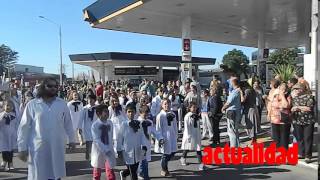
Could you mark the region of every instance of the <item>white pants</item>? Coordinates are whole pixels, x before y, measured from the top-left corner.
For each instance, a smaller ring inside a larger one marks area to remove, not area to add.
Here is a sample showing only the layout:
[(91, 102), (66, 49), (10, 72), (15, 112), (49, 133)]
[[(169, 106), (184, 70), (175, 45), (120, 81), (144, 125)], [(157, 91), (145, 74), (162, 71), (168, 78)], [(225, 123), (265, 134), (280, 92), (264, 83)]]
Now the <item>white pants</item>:
[(209, 138), (212, 138), (213, 137), (213, 133), (212, 124), (209, 119), (208, 114), (209, 113), (204, 112), (206, 113), (202, 112), (201, 115), (203, 127), (203, 130), (202, 137), (206, 137), (207, 131), (209, 134)]

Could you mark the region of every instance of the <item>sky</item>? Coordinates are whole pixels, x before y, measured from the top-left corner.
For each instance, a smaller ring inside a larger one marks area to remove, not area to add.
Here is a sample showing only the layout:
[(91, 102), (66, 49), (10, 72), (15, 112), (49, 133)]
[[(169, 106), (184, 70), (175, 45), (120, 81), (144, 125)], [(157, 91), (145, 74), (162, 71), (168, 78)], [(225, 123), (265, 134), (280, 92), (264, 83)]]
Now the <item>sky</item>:
[[(181, 55), (181, 39), (175, 38), (170, 38), (113, 31), (92, 28), (88, 23), (83, 20), (83, 9), (96, 1), (94, 0), (0, 0), (0, 5), (1, 9), (0, 14), (0, 44), (4, 44), (8, 46), (19, 53), (18, 63), (44, 67), (44, 72), (59, 74), (59, 62), (60, 64), (58, 27), (38, 17), (43, 16), (61, 25), (62, 29), (63, 64), (66, 64), (66, 71), (68, 76), (72, 77), (72, 64), (68, 55), (72, 54), (105, 52), (122, 52), (172, 55)], [(238, 46), (196, 41), (192, 41), (192, 56), (216, 58), (217, 64), (221, 63), (222, 56), (234, 48), (242, 50), (251, 60), (251, 53), (257, 49)], [(88, 72), (88, 68), (84, 66), (74, 65), (75, 75), (82, 72)]]

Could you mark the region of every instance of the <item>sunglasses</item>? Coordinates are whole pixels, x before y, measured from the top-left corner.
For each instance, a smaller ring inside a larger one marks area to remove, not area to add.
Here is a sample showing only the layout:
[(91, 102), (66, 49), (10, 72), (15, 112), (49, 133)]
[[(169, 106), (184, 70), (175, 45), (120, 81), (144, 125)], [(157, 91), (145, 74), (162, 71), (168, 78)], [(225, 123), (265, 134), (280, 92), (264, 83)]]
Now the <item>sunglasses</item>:
[(56, 88), (57, 90), (58, 86), (59, 85), (51, 85), (49, 84), (45, 86), (48, 88)]

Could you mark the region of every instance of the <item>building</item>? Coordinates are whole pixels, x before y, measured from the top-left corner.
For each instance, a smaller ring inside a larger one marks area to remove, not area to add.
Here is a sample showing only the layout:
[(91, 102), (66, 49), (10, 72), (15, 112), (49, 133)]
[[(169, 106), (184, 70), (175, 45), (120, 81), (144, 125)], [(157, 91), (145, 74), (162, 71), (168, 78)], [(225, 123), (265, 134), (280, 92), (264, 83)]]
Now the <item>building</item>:
[[(180, 73), (181, 69), (180, 65), (181, 61), (181, 56), (171, 56), (165, 55), (145, 54), (129, 53), (111, 52), (106, 52), (104, 53), (78, 54), (69, 55), (71, 62), (74, 63), (91, 67), (93, 71), (93, 76), (96, 81), (101, 80), (104, 82), (107, 81), (122, 79), (138, 79), (140, 80), (146, 78), (165, 82), (171, 80), (178, 80)], [(215, 58), (209, 58), (193, 57), (192, 59), (193, 67), (193, 75), (199, 78), (199, 65), (214, 65), (216, 60)]]
[(10, 76), (15, 78), (12, 79), (17, 80), (17, 83), (21, 84), (21, 80), (22, 78), (25, 86), (35, 85), (37, 81), (40, 81), (46, 78), (51, 77), (52, 77), (58, 80), (60, 76), (56, 74), (52, 74), (46, 73), (44, 71), (44, 67), (35, 66), (29, 65), (18, 64), (14, 64)]

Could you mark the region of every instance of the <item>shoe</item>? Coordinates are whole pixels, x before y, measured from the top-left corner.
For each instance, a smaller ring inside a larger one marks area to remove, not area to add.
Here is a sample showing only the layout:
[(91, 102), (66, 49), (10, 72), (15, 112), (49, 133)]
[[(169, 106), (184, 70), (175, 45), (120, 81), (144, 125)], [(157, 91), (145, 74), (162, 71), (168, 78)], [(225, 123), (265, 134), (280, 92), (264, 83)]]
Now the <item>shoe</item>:
[(209, 138), (206, 137), (202, 137), (202, 140), (207, 140)]
[(10, 170), (14, 170), (16, 168), (13, 167), (13, 163), (8, 163), (8, 169)]
[(299, 155), (298, 154), (298, 159), (305, 159), (305, 156)]
[(305, 158), (305, 163), (309, 164), (310, 163), (312, 162), (311, 158)]
[(161, 170), (160, 175), (164, 177), (169, 176), (170, 175), (169, 171), (165, 171)]
[(166, 172), (165, 171), (161, 171), (160, 174), (161, 176), (165, 177), (166, 176)]
[(185, 158), (181, 157), (180, 160), (182, 166), (186, 166), (187, 165), (186, 160)]
[(199, 171), (203, 171), (205, 166), (203, 166), (205, 165), (201, 163), (198, 168)]
[(145, 180), (143, 179), (145, 178), (140, 175), (138, 175), (138, 179), (143, 180)]
[(125, 172), (121, 170), (120, 173), (120, 180), (125, 180), (127, 178), (122, 174)]
[(5, 169), (6, 165), (6, 162), (1, 162), (1, 168), (4, 169)]

